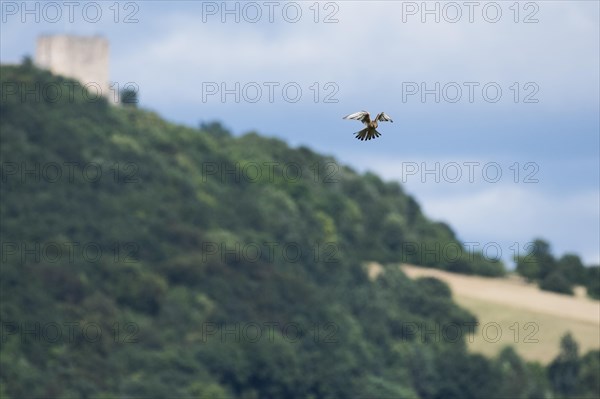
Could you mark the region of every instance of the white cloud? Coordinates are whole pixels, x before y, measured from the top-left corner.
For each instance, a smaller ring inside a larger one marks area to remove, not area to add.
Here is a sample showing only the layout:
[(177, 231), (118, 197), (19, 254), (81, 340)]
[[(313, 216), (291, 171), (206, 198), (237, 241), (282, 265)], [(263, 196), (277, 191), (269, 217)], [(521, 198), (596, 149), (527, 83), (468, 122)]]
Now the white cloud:
[[(153, 101), (160, 101), (165, 91), (177, 84), (178, 97), (187, 100), (197, 98), (198, 82), (217, 80), (237, 81), (316, 80), (337, 80), (346, 97), (359, 96), (363, 93), (380, 96), (388, 101), (398, 100), (402, 81), (523, 81), (536, 81), (542, 87), (543, 103), (571, 107), (583, 101), (597, 101), (597, 93), (588, 89), (598, 85), (598, 49), (597, 5), (550, 2), (535, 3), (541, 7), (536, 15), (540, 22), (535, 24), (515, 24), (508, 3), (503, 3), (503, 16), (500, 23), (494, 24), (484, 22), (479, 11), (475, 13), (475, 23), (468, 23), (466, 13), (460, 23), (420, 23), (418, 16), (410, 17), (407, 23), (402, 23), (402, 3), (384, 2), (339, 2), (338, 24), (314, 24), (308, 5), (304, 3), (304, 16), (298, 24), (280, 23), (219, 23), (217, 19), (203, 24), (197, 7), (192, 11), (184, 5), (164, 9), (160, 24), (149, 21), (138, 28), (150, 27), (145, 42), (137, 45), (135, 51), (119, 53), (121, 67), (125, 67), (142, 82)], [(175, 77), (176, 82), (167, 82), (166, 77)]]

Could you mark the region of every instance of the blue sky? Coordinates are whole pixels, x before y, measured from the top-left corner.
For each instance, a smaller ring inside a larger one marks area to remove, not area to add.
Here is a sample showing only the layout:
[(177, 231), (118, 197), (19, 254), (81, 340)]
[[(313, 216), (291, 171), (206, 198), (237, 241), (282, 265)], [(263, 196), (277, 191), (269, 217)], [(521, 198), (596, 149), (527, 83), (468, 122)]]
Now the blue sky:
[[(57, 2), (62, 16), (38, 1), (26, 3), (33, 14), (23, 14), (22, 2), (2, 2), (0, 61), (4, 63), (19, 62), (24, 54), (35, 55), (35, 38), (41, 34), (103, 35), (111, 41), (111, 80), (119, 83), (136, 82), (142, 106), (154, 110), (170, 121), (196, 126), (202, 121), (220, 120), (237, 135), (253, 130), (334, 156), (358, 170), (372, 170), (388, 180), (400, 180), (408, 192), (416, 197), (429, 217), (449, 223), (463, 242), (499, 243), (505, 259), (510, 259), (512, 242), (523, 246), (534, 237), (547, 238), (557, 256), (570, 251), (580, 254), (586, 263), (600, 263), (600, 239), (599, 2), (579, 1), (495, 2), (476, 2), (471, 10), (461, 2), (426, 2), (431, 13), (423, 13), (422, 2), (363, 1), (254, 3), (228, 2), (229, 14), (224, 14), (223, 2), (170, 1), (132, 2), (81, 2), (74, 8), (72, 22), (64, 2)], [(394, 119), (394, 124), (380, 124), (382, 137), (372, 142), (358, 142), (351, 134), (360, 129), (359, 122), (342, 120), (342, 116), (364, 109), (374, 113), (384, 111)], [(221, 85), (233, 90), (239, 82), (240, 102), (231, 93), (221, 98)], [(492, 173), (498, 168), (503, 174), (496, 182)], [(94, 23), (96, 4), (101, 8), (101, 15)], [(437, 164), (440, 171), (421, 175), (422, 169), (435, 170)], [(463, 177), (454, 180), (457, 164)], [(292, 103), (298, 86), (303, 93)], [(468, 179), (469, 165), (473, 165), (473, 179)], [(273, 99), (269, 102), (269, 87), (273, 87)], [(423, 99), (422, 89), (431, 91)]]

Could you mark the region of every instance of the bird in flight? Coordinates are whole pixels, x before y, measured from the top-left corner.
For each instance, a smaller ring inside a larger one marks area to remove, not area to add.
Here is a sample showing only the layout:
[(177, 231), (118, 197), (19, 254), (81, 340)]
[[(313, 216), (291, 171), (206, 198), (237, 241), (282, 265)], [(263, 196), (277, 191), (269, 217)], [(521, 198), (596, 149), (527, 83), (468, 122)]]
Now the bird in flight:
[(378, 126), (378, 121), (386, 121), (393, 122), (389, 116), (383, 112), (379, 113), (374, 120), (371, 120), (370, 115), (367, 111), (360, 111), (343, 117), (343, 119), (351, 119), (360, 121), (367, 126), (363, 129), (357, 132), (355, 137), (363, 141), (365, 140), (370, 140), (373, 138), (379, 137), (381, 134), (376, 130)]

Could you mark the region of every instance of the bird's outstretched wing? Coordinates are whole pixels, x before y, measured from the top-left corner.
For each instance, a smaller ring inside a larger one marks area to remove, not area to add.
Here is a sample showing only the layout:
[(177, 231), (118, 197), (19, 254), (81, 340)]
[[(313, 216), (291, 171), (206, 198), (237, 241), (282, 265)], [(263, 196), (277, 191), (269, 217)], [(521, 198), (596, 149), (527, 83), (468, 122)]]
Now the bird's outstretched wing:
[(360, 111), (343, 117), (343, 119), (349, 119), (358, 120), (365, 124), (369, 124), (371, 122), (369, 113), (366, 111)]
[(393, 121), (390, 116), (389, 116), (383, 112), (382, 112), (377, 115), (376, 120), (381, 121), (386, 121), (393, 122)]

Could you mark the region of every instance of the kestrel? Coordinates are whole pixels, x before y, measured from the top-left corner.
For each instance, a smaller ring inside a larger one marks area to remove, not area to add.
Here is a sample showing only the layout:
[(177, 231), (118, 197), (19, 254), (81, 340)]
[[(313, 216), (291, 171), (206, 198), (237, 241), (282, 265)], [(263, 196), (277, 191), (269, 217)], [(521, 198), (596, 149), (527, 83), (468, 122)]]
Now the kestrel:
[(381, 135), (376, 129), (378, 126), (378, 121), (386, 121), (393, 122), (391, 118), (383, 112), (379, 113), (374, 120), (371, 120), (369, 112), (364, 111), (360, 111), (343, 117), (343, 119), (349, 119), (358, 120), (367, 126), (367, 127), (357, 132), (355, 137), (363, 141), (378, 137)]

